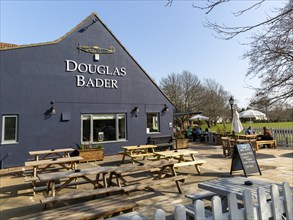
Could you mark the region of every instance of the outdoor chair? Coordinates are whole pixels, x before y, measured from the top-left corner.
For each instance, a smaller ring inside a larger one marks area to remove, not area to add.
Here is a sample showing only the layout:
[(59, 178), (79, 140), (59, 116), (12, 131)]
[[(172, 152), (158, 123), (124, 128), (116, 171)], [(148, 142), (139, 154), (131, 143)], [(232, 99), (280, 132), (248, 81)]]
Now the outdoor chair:
[(230, 141), (228, 137), (221, 137), (223, 148), (223, 155), (226, 157), (228, 157), (232, 155), (232, 150), (233, 150), (231, 146)]

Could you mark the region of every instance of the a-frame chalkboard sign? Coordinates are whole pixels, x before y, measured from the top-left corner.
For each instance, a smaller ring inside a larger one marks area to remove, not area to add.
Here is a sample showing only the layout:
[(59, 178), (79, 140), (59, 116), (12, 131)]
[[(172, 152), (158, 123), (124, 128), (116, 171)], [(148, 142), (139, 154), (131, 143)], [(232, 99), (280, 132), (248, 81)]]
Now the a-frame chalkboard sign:
[(232, 156), (232, 160), (230, 174), (231, 176), (232, 172), (232, 171), (241, 170), (243, 170), (246, 177), (247, 177), (247, 175), (254, 173), (258, 173), (259, 171), (260, 175), (262, 175), (257, 161), (253, 152), (250, 144), (236, 144), (238, 145), (234, 145), (234, 151)]

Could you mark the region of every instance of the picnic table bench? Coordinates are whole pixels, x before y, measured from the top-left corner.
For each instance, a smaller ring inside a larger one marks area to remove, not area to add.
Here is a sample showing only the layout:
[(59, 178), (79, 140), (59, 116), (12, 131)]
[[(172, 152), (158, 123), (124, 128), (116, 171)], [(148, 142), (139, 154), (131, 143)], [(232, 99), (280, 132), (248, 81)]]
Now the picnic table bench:
[[(169, 160), (173, 159), (177, 160), (177, 163), (174, 164), (174, 168), (194, 165), (199, 175), (200, 173), (201, 175), (200, 167), (198, 166), (204, 165), (202, 164), (207, 162), (203, 160), (198, 160), (195, 158), (195, 154), (199, 153), (197, 151), (189, 150), (178, 150), (176, 151), (169, 151), (155, 152), (156, 158), (154, 159), (159, 160), (164, 159)], [(189, 156), (191, 158), (186, 158), (185, 156)]]
[[(66, 171), (59, 172), (49, 173), (38, 174), (38, 178), (43, 182), (47, 182), (47, 187), (46, 185), (47, 193), (49, 196), (50, 192), (53, 197), (55, 196), (57, 192), (61, 191), (62, 189), (71, 185), (77, 185), (81, 184), (88, 183), (92, 184), (94, 188), (103, 187), (107, 187), (106, 175), (111, 171), (117, 169), (114, 167), (104, 167), (99, 166), (85, 169), (81, 169)], [(56, 181), (62, 181), (60, 180), (65, 180), (65, 182), (60, 184), (56, 184)], [(90, 177), (90, 175), (95, 175), (95, 178)], [(82, 179), (82, 181), (80, 181), (76, 182), (77, 179)], [(99, 182), (101, 181), (102, 183)]]
[(209, 191), (204, 190), (204, 191), (197, 192), (193, 194), (189, 194), (185, 195), (185, 197), (191, 199), (192, 201), (192, 203), (193, 205), (196, 200), (201, 200), (205, 199), (209, 200), (213, 199), (211, 198), (217, 195), (217, 193)]
[(175, 183), (179, 193), (182, 194), (182, 192), (183, 192), (179, 183), (180, 182), (184, 182), (187, 177), (188, 176), (171, 176), (173, 177), (168, 177), (161, 179), (153, 179), (147, 180), (140, 182), (134, 183), (136, 184), (129, 185), (122, 187), (123, 191), (123, 192), (128, 193), (132, 191), (141, 190), (145, 189), (146, 188), (151, 188), (153, 184), (154, 185), (159, 185), (167, 183), (171, 183), (173, 180)]
[(46, 208), (49, 203), (51, 206), (52, 207), (55, 203), (60, 202), (62, 202), (82, 198), (100, 195), (107, 195), (111, 193), (117, 192), (121, 192), (124, 190), (120, 187), (109, 187), (107, 188), (101, 188), (83, 191), (76, 192), (76, 191), (64, 194), (54, 196), (46, 197), (40, 200), (41, 203), (45, 205)]
[[(175, 173), (174, 164), (177, 162), (175, 161), (160, 160), (162, 161), (157, 161), (149, 162), (145, 164), (141, 164), (137, 166), (130, 165), (128, 166), (118, 167), (114, 170), (110, 172), (109, 176), (108, 187), (115, 185), (121, 187), (123, 186), (124, 191), (130, 191), (141, 188), (141, 189), (149, 187), (156, 183), (168, 182), (175, 181), (179, 193), (182, 193), (181, 186), (180, 188), (179, 182), (184, 182), (186, 177), (182, 176), (177, 176), (176, 171)], [(148, 172), (154, 170), (159, 171), (158, 175), (152, 179), (144, 180), (144, 182), (137, 182), (138, 186), (130, 185), (125, 177), (134, 173), (141, 172)]]
[(134, 162), (137, 162), (137, 158), (142, 156), (143, 160), (147, 157), (153, 156), (155, 151), (153, 150), (158, 146), (152, 145), (135, 145), (133, 146), (124, 146), (120, 147), (123, 149), (122, 155), (123, 153), (122, 162), (123, 164), (124, 162), (126, 157), (130, 157), (132, 164), (134, 164)]
[(276, 140), (258, 140), (260, 141), (256, 141), (256, 150), (259, 150), (259, 146), (262, 145), (269, 145), (274, 148), (278, 147), (277, 146), (277, 144)]
[[(77, 161), (78, 162), (83, 159), (83, 158), (79, 156), (74, 156), (76, 157), (66, 157), (51, 159), (42, 160), (32, 161), (26, 161), (25, 163), (25, 167), (33, 167), (33, 173), (32, 177), (36, 177), (37, 175), (37, 171), (43, 171), (47, 169), (53, 165), (58, 165), (66, 169), (76, 169), (77, 165)], [(67, 165), (68, 164), (70, 165)], [(44, 166), (46, 167), (43, 167)]]
[(133, 211), (138, 205), (134, 202), (119, 198), (108, 197), (100, 200), (98, 199), (93, 200), (63, 207), (50, 210), (47, 210), (35, 213), (14, 218), (11, 219), (16, 220), (28, 219), (33, 220), (57, 220), (55, 219), (61, 220), (65, 220), (72, 219), (76, 220), (81, 219), (103, 219), (111, 216), (115, 214), (119, 214), (124, 212)]
[(64, 148), (62, 149), (52, 149), (48, 150), (30, 151), (28, 152), (30, 156), (34, 156), (34, 160), (36, 161), (41, 160), (48, 159), (48, 157), (70, 157), (70, 153), (76, 150), (72, 148)]

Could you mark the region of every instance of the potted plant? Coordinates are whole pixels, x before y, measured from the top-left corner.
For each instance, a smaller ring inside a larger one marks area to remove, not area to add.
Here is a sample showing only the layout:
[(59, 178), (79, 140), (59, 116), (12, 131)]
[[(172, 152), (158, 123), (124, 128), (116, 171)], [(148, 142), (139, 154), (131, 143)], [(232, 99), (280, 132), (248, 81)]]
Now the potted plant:
[(189, 141), (181, 131), (179, 131), (174, 134), (175, 138), (174, 147), (176, 149), (183, 149), (188, 148), (188, 145)]
[(224, 124), (223, 128), (218, 127), (217, 129), (216, 138), (216, 144), (218, 145), (222, 145), (222, 139), (220, 138), (225, 137), (229, 137), (227, 136), (231, 133), (228, 131), (227, 132), (226, 125)]
[(103, 160), (104, 158), (104, 149), (103, 145), (99, 144), (94, 144), (88, 143), (90, 144), (80, 144), (78, 147), (79, 156), (83, 157), (83, 159), (81, 162), (95, 161), (99, 160)]

